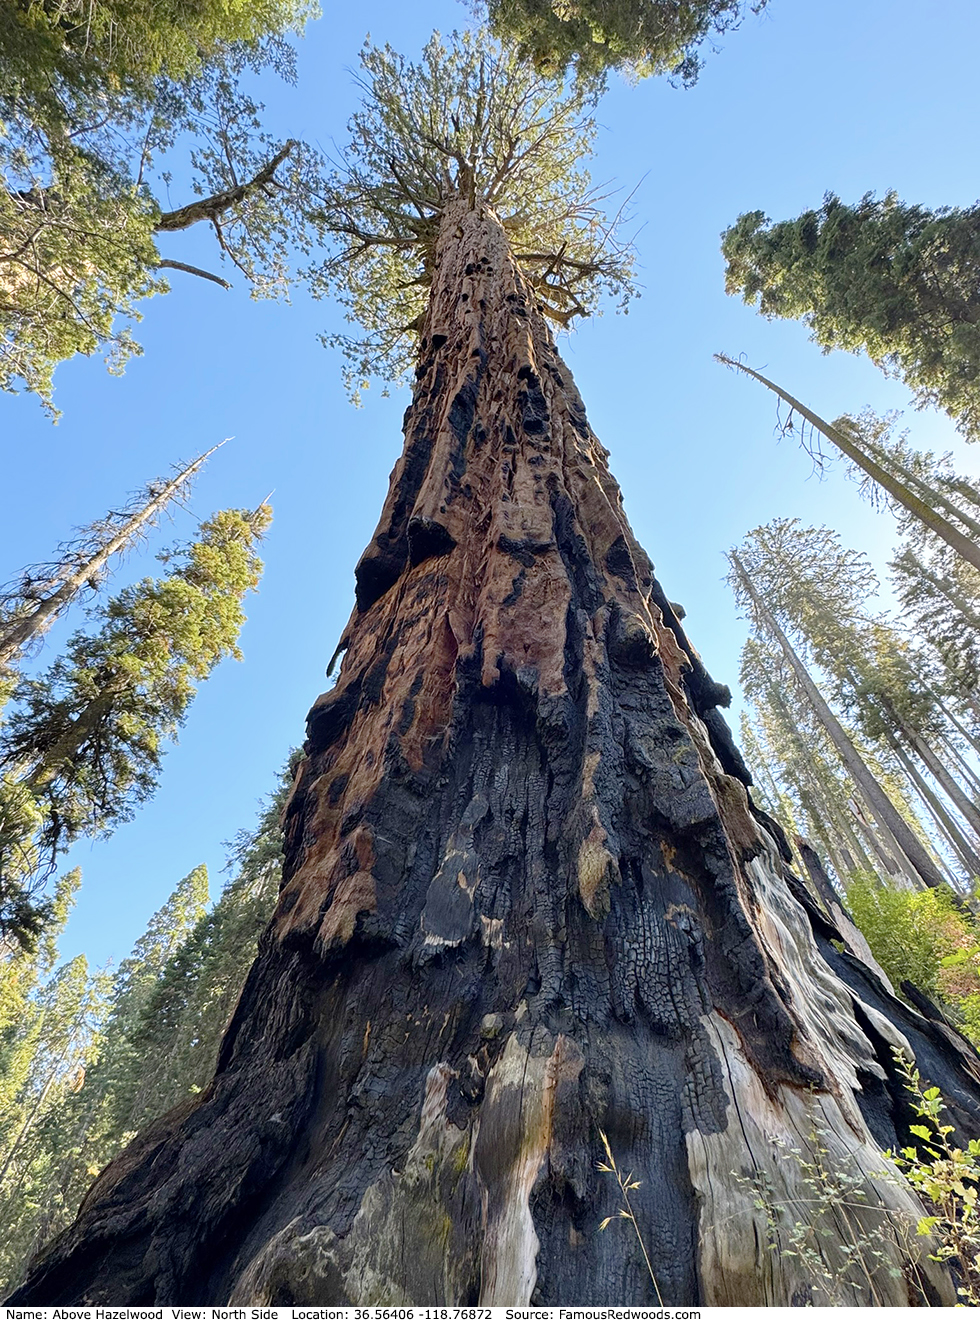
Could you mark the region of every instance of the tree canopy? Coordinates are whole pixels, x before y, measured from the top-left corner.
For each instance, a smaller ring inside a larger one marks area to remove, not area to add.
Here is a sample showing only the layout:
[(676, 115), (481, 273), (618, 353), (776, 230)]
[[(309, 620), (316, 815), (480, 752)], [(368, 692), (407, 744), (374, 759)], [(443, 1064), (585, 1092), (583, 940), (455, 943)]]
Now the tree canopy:
[[(295, 54), (286, 39), (314, 10), (307, 0), (180, 0), (165, 6), (142, 0), (17, 0), (0, 11), (0, 364), (0, 389), (27, 388), (51, 406), (52, 374), (57, 363), (77, 353), (104, 352), (111, 368), (118, 370), (138, 347), (131, 336), (139, 299), (167, 289), (160, 268), (181, 269), (226, 284), (224, 278), (169, 258), (160, 250), (157, 237), (202, 222), (212, 225), (222, 258), (233, 264), (258, 296), (282, 292), (288, 277), (290, 244), (304, 242), (303, 176), (316, 166), (317, 153), (295, 142), (280, 140), (262, 128), (262, 106), (245, 88), (251, 74), (267, 70), (291, 80)], [(171, 179), (194, 200), (173, 210), (160, 200)]]
[(581, 74), (592, 75), (613, 66), (636, 78), (668, 73), (687, 85), (695, 82), (703, 62), (699, 50), (706, 41), (737, 26), (747, 12), (759, 12), (767, 1), (729, 0), (577, 0), (573, 3), (560, 3), (556, 0), (488, 0), (491, 25), (503, 40), (513, 41), (541, 72), (561, 72), (573, 63)]
[(0, 731), (0, 931), (18, 942), (35, 938), (47, 907), (37, 899), (60, 851), (82, 835), (98, 835), (127, 820), (156, 787), (166, 741), (174, 739), (201, 682), (225, 656), (240, 657), (238, 637), (245, 618), (242, 599), (257, 586), (262, 567), (255, 548), (272, 517), (268, 505), (255, 511), (225, 510), (202, 522), (195, 540), (161, 555), (171, 572), (160, 578), (145, 577), (91, 610), (98, 628), (75, 632), (62, 655), (40, 674), (21, 677), (13, 692), (12, 708)]
[(0, 673), (9, 672), (12, 663), (39, 643), (49, 628), (71, 605), (85, 588), (97, 589), (107, 574), (109, 562), (132, 548), (151, 529), (172, 501), (185, 497), (193, 479), (217, 445), (177, 471), (171, 479), (151, 481), (119, 509), (109, 511), (105, 516), (76, 531), (76, 536), (58, 547), (53, 561), (24, 567), (9, 584), (0, 586)]
[(908, 384), (920, 406), (935, 405), (954, 418), (966, 439), (980, 438), (980, 207), (931, 209), (903, 202), (892, 191), (879, 199), (869, 192), (853, 207), (828, 193), (821, 207), (775, 224), (761, 211), (745, 212), (723, 235), (727, 290), (758, 306), (764, 317), (802, 318), (822, 348), (866, 352), (877, 365)]
[(374, 375), (391, 387), (408, 379), (414, 368), (414, 343), (432, 274), (438, 226), (447, 204), (457, 197), (492, 208), (501, 220), (515, 256), (549, 316), (561, 325), (595, 311), (604, 291), (624, 304), (633, 292), (631, 245), (618, 237), (620, 213), (610, 217), (602, 205), (608, 196), (594, 187), (582, 162), (589, 157), (598, 127), (591, 113), (601, 91), (597, 82), (556, 82), (539, 74), (512, 48), (506, 48), (482, 29), (432, 37), (417, 64), (386, 47), (365, 46), (361, 54), (363, 103), (349, 123), (350, 141), (340, 161), (327, 176), (312, 215), (330, 246), (329, 256), (309, 271), (318, 296), (335, 295), (364, 334), (327, 338), (347, 355), (347, 382), (355, 393)]

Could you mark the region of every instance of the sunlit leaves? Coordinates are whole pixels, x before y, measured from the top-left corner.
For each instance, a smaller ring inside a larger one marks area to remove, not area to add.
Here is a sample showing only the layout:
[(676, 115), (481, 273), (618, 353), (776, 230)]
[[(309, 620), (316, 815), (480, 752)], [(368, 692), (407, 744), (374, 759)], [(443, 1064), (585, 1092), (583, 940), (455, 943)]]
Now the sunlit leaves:
[(310, 270), (316, 293), (336, 295), (361, 333), (327, 338), (346, 354), (348, 386), (355, 392), (373, 375), (392, 385), (408, 378), (413, 367), (415, 336), (432, 276), (438, 224), (448, 202), (457, 198), (492, 208), (504, 225), (513, 251), (549, 315), (561, 324), (594, 311), (605, 292), (623, 304), (631, 292), (632, 251), (617, 236), (617, 220), (608, 216), (583, 164), (591, 153), (598, 127), (591, 115), (600, 89), (594, 84), (554, 84), (481, 30), (433, 37), (416, 64), (389, 48), (366, 45), (361, 55), (363, 104), (350, 121), (348, 146), (326, 181), (315, 215), (332, 252)]
[(308, 247), (303, 214), (309, 171), (316, 171), (316, 152), (295, 143), (273, 179), (251, 185), (283, 145), (262, 128), (262, 105), (244, 90), (244, 79), (264, 68), (291, 79), (294, 59), (284, 35), (298, 28), (313, 9), (303, 0), (180, 0), (164, 7), (146, 0), (37, 0), (31, 4), (0, 6), (0, 370), (0, 390), (29, 389), (51, 407), (52, 375), (57, 363), (76, 354), (103, 353), (111, 370), (119, 370), (138, 348), (131, 335), (140, 299), (167, 289), (158, 269), (171, 261), (172, 241), (155, 238), (166, 217), (170, 177), (163, 158), (197, 197), (225, 199), (197, 218), (213, 224), (219, 254), (260, 294), (281, 294), (288, 281), (291, 242)]
[(699, 47), (711, 34), (720, 34), (736, 26), (747, 11), (759, 12), (766, 0), (751, 5), (744, 0), (563, 0), (489, 0), (490, 20), (500, 37), (516, 43), (541, 71), (560, 71), (572, 64), (583, 74), (593, 74), (613, 66), (636, 78), (668, 72), (686, 84), (694, 83), (701, 65)]
[(0, 769), (3, 773), (0, 828), (3, 899), (12, 934), (19, 901), (34, 903), (33, 892), (63, 848), (78, 836), (99, 834), (128, 819), (155, 788), (165, 745), (175, 737), (200, 683), (225, 656), (239, 656), (238, 637), (245, 618), (243, 598), (256, 587), (262, 567), (255, 548), (272, 516), (264, 505), (255, 511), (225, 510), (202, 523), (196, 540), (162, 555), (170, 572), (129, 586), (91, 612), (97, 628), (72, 635), (64, 654), (42, 673), (22, 678), (14, 691), (13, 709), (0, 732)]

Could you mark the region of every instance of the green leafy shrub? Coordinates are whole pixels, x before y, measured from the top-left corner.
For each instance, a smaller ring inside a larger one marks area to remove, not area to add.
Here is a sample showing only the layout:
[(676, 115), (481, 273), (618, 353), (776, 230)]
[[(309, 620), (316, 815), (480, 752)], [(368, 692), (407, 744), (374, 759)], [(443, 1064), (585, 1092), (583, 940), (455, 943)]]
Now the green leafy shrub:
[(868, 942), (874, 956), (898, 990), (903, 980), (909, 981), (939, 1003), (968, 1035), (980, 1042), (980, 930), (971, 916), (957, 907), (951, 893), (934, 889), (918, 893), (884, 886), (866, 873), (856, 873), (846, 892), (848, 909)]

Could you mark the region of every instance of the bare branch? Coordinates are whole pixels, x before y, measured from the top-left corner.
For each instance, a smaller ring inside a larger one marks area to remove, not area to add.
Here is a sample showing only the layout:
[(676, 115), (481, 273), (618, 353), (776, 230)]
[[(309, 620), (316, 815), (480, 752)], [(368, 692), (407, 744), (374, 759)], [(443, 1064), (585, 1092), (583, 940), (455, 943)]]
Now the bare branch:
[(154, 227), (156, 232), (168, 232), (186, 229), (203, 220), (214, 221), (224, 213), (273, 180), (276, 170), (298, 145), (298, 141), (290, 139), (251, 180), (185, 206), (162, 214)]
[(203, 278), (217, 284), (228, 291), (233, 286), (221, 277), (212, 273), (192, 265), (169, 259), (162, 259), (157, 264), (157, 269), (174, 269)]

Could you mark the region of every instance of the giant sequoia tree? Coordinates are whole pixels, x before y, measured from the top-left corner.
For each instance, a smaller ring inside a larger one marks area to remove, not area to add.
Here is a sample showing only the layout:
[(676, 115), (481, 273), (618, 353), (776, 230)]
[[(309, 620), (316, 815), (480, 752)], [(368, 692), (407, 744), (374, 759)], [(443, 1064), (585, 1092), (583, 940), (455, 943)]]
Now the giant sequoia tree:
[[(370, 76), (362, 142), (400, 145), (359, 176), (365, 209), (375, 187), (385, 210), (346, 216), (347, 240), (377, 262), (368, 274), (429, 289), (417, 331), (413, 396), (380, 524), (356, 570), (356, 597), (337, 685), (315, 702), (287, 813), (284, 887), (205, 1091), (149, 1127), (96, 1181), (75, 1223), (37, 1261), (15, 1301), (318, 1303), (789, 1303), (824, 1299), (819, 1278), (798, 1258), (771, 1253), (757, 1189), (768, 1191), (778, 1248), (811, 1204), (806, 1172), (786, 1151), (818, 1145), (855, 1182), (856, 1196), (821, 1213), (816, 1249), (847, 1301), (953, 1300), (945, 1269), (909, 1247), (906, 1222), (920, 1211), (907, 1185), (888, 1175), (878, 1146), (900, 1140), (908, 1117), (890, 1048), (912, 1050), (967, 1134), (980, 1132), (980, 1065), (954, 1037), (893, 999), (792, 875), (776, 834), (752, 811), (739, 758), (715, 706), (727, 692), (708, 677), (627, 524), (618, 490), (544, 315), (582, 301), (577, 272), (602, 260), (552, 150), (567, 140), (532, 73), (474, 43), (453, 48), (454, 96), (418, 94), (430, 72), (398, 66), (390, 83)], [(615, 1187), (599, 1169), (604, 1142), (641, 1184), (630, 1194), (651, 1269), (635, 1237), (599, 1227), (617, 1208)], [(536, 162), (543, 195), (499, 187), (516, 161)], [(858, 1233), (873, 1236), (877, 1252), (863, 1276), (845, 1245)]]

